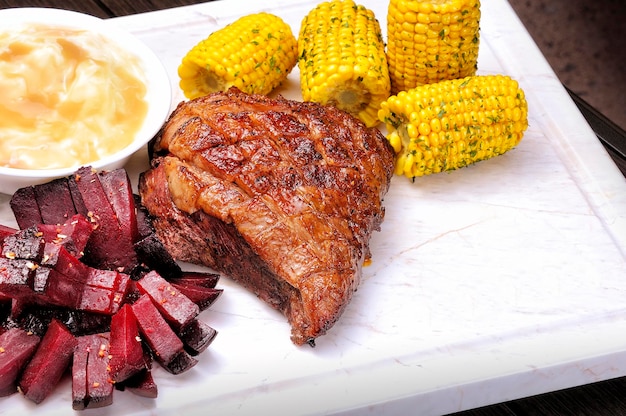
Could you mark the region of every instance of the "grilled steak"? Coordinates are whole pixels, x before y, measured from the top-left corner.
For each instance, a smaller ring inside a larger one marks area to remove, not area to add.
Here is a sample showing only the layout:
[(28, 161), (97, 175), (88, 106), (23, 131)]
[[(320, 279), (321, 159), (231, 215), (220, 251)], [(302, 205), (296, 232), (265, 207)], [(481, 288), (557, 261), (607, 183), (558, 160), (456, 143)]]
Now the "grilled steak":
[(176, 259), (208, 266), (239, 282), (286, 316), (292, 326), (291, 339), (296, 345), (311, 344), (335, 323), (349, 302), (360, 281), (363, 263), (370, 258), (369, 243), (372, 232), (379, 229), (384, 215), (383, 198), (388, 189), (393, 169), (393, 151), (380, 131), (368, 128), (348, 114), (329, 106), (247, 94), (233, 88), (228, 91), (180, 103), (153, 144), (151, 169), (141, 174), (139, 190), (143, 203), (153, 217), (157, 234)]

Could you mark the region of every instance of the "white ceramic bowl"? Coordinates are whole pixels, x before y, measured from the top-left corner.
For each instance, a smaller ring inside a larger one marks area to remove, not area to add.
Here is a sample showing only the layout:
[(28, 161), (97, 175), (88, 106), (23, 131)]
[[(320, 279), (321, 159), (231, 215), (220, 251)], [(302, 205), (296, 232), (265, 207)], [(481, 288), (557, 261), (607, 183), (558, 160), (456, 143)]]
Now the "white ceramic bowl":
[[(132, 35), (116, 27), (112, 22), (89, 15), (65, 10), (45, 8), (14, 8), (0, 10), (0, 33), (9, 30), (13, 25), (28, 24), (44, 24), (79, 29), (84, 29), (101, 34), (124, 50), (128, 51), (138, 58), (141, 69), (144, 73), (147, 90), (145, 99), (148, 104), (147, 115), (131, 143), (126, 147), (114, 154), (87, 164), (96, 169), (116, 169), (124, 166), (133, 154), (144, 147), (158, 132), (169, 115), (170, 111), (172, 91), (168, 75), (162, 63), (150, 48)], [(70, 175), (76, 171), (79, 166), (59, 169), (19, 169), (0, 166), (0, 193), (11, 194), (20, 188), (49, 181), (53, 179)]]

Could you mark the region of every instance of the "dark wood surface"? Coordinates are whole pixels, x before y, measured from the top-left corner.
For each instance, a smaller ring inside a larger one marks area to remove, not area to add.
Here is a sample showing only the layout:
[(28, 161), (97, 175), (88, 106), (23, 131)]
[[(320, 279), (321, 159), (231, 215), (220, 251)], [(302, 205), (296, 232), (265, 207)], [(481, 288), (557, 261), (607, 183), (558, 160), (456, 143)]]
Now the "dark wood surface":
[[(617, 416), (626, 415), (626, 376), (592, 384), (501, 403), (457, 413), (453, 416)], [(203, 3), (203, 1), (185, 0), (0, 0), (0, 8), (17, 7), (55, 7), (78, 11), (103, 18), (115, 17), (192, 4)], [(574, 100), (621, 171), (626, 177), (626, 135), (621, 129), (574, 94), (570, 92)], [(419, 409), (416, 409), (415, 415), (419, 415)]]

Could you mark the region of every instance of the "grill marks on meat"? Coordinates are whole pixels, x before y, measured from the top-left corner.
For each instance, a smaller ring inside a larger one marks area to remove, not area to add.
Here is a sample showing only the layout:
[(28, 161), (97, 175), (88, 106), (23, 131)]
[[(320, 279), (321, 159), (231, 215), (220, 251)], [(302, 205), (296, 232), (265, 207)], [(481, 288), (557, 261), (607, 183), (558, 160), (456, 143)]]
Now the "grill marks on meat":
[(393, 169), (393, 152), (387, 141), (378, 130), (366, 128), (353, 117), (332, 107), (245, 94), (234, 88), (224, 93), (218, 93), (180, 104), (171, 116), (154, 145), (153, 166), (140, 179), (140, 192), (144, 204), (155, 218), (157, 232), (175, 258), (209, 266), (235, 279), (286, 315), (292, 327), (292, 341), (299, 345), (313, 340), (324, 333), (336, 322), (359, 284), (362, 265), (370, 256), (369, 241), (372, 232), (379, 229), (384, 215), (382, 200), (388, 189)]

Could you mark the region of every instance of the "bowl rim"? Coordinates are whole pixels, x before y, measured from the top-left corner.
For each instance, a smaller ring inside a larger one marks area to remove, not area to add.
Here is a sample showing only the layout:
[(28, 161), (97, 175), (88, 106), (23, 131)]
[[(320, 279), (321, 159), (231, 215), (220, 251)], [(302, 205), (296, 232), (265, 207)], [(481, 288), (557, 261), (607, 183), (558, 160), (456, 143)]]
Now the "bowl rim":
[[(120, 161), (129, 158), (149, 142), (160, 130), (171, 111), (172, 89), (169, 76), (163, 63), (151, 48), (132, 33), (121, 28), (108, 19), (104, 19), (88, 14), (75, 11), (48, 7), (15, 7), (0, 10), (0, 31), (5, 31), (28, 24), (45, 24), (78, 29), (85, 29), (102, 35), (127, 52), (137, 57), (146, 82), (147, 90), (145, 99), (148, 103), (148, 110), (143, 123), (130, 144), (122, 149), (106, 157), (87, 164), (95, 169), (101, 169)], [(70, 167), (47, 169), (25, 169), (0, 166), (0, 176), (7, 178), (11, 177), (23, 179), (51, 179), (71, 175), (81, 166), (78, 164)], [(138, 141), (138, 137), (145, 138)]]

